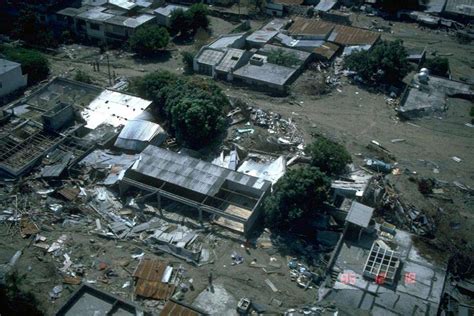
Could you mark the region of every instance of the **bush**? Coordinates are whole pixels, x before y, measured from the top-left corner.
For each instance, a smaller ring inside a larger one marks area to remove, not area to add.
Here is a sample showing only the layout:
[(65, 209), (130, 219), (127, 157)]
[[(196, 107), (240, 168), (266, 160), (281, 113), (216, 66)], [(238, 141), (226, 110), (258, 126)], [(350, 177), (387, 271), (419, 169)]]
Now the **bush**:
[(317, 168), (313, 167), (305, 167), (303, 168), (290, 170), (274, 185), (272, 194), (267, 197), (264, 202), (265, 218), (265, 223), (267, 227), (283, 230), (294, 228), (298, 229), (311, 223), (314, 218), (318, 215), (319, 209), (327, 199), (330, 186), (330, 179)]
[(448, 77), (449, 75), (449, 59), (440, 57), (436, 57), (432, 59), (426, 59), (424, 63), (423, 62), (423, 67), (428, 68), (431, 74), (444, 77)]
[(352, 162), (352, 158), (345, 148), (341, 145), (325, 138), (320, 137), (307, 147), (307, 151), (311, 156), (311, 164), (319, 169), (329, 175), (336, 175), (341, 174), (346, 170), (346, 165)]
[(133, 89), (142, 97), (153, 100), (155, 105), (155, 112), (161, 115), (169, 124), (170, 132), (177, 138), (178, 142), (182, 143), (191, 148), (198, 149), (212, 142), (214, 138), (225, 130), (224, 110), (229, 104), (228, 99), (222, 92), (212, 81), (195, 78), (190, 78), (177, 76), (167, 72), (157, 72), (145, 76), (134, 83)]
[(208, 9), (204, 4), (198, 3), (193, 5), (186, 11), (179, 9), (174, 10), (171, 15), (170, 20), (170, 26), (171, 30), (177, 34), (180, 33), (181, 36), (194, 35), (199, 28), (207, 29), (210, 23), (208, 17)]
[(385, 83), (396, 84), (407, 75), (409, 71), (409, 67), (407, 59), (407, 53), (401, 40), (397, 40), (395, 41), (382, 41), (378, 43), (369, 51), (361, 51), (355, 52), (345, 57), (344, 61), (347, 68), (357, 72), (359, 76), (368, 81), (374, 83), (384, 82)]
[(86, 73), (81, 70), (78, 70), (75, 75), (74, 78), (74, 80), (89, 84), (93, 83), (92, 82), (92, 80), (90, 76)]
[(182, 51), (181, 53), (182, 59), (183, 64), (184, 62), (185, 67), (185, 71), (189, 73), (193, 73), (193, 66), (195, 54), (187, 51)]
[(279, 65), (288, 67), (292, 67), (298, 64), (299, 60), (294, 53), (288, 52), (283, 51), (285, 50), (279, 49), (274, 49), (276, 50), (271, 50), (271, 51), (268, 55), (268, 62)]
[(133, 51), (142, 56), (152, 56), (157, 54), (161, 52), (163, 48), (167, 46), (169, 42), (169, 33), (165, 28), (154, 25), (148, 25), (138, 29), (130, 38), (130, 46)]
[(22, 72), (28, 75), (28, 85), (34, 84), (47, 78), (49, 74), (49, 62), (39, 51), (21, 48), (8, 46), (0, 46), (0, 52), (8, 59), (20, 63), (22, 67)]
[(35, 12), (28, 8), (21, 10), (19, 15), (13, 28), (12, 35), (32, 45), (50, 48), (58, 46), (58, 42), (55, 38), (53, 32), (45, 26), (39, 23), (36, 16)]

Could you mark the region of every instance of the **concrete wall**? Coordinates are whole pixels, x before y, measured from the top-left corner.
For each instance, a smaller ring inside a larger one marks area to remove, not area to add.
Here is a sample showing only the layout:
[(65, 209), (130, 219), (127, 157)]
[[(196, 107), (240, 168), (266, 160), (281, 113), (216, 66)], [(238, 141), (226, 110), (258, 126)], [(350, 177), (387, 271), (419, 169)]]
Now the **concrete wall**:
[[(101, 23), (95, 22), (91, 22), (87, 21), (86, 24), (86, 30), (87, 36), (94, 39), (105, 40), (105, 28), (103, 24)], [(92, 29), (91, 26), (92, 24), (97, 25), (99, 26), (99, 30)]]
[(1, 97), (13, 92), (18, 89), (27, 85), (27, 75), (22, 74), (21, 66), (19, 66), (11, 70), (0, 75), (0, 97)]

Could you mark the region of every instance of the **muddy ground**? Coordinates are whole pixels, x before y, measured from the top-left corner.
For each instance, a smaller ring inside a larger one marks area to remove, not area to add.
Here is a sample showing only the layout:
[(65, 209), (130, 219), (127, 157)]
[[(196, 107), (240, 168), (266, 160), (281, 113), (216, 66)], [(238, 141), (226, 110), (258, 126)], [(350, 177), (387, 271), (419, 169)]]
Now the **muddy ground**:
[[(319, 78), (322, 74), (308, 72), (293, 84), (290, 95), (286, 97), (274, 97), (264, 93), (219, 82), (227, 95), (241, 99), (251, 105), (292, 118), (303, 133), (307, 143), (311, 141), (314, 135), (320, 134), (343, 143), (352, 155), (356, 164), (362, 164), (362, 158), (375, 155), (366, 146), (372, 140), (377, 140), (393, 154), (403, 174), (389, 176), (404, 201), (435, 217), (438, 226), (437, 239), (441, 247), (436, 251), (449, 251), (454, 244), (464, 245), (464, 249), (472, 249), (474, 214), (473, 196), (453, 185), (453, 180), (474, 188), (474, 128), (464, 125), (470, 120), (469, 111), (472, 104), (466, 100), (448, 99), (449, 111), (441, 117), (429, 117), (410, 122), (402, 122), (397, 117), (393, 106), (386, 102), (387, 97), (380, 93), (372, 93), (343, 79), (340, 86), (321, 96), (301, 86), (314, 78)], [(196, 269), (166, 254), (159, 256), (182, 264), (195, 280), (195, 290), (185, 295), (185, 302), (191, 302), (207, 285), (207, 272), (213, 269), (216, 282), (223, 283), (225, 287), (237, 300), (242, 296), (251, 296), (263, 304), (268, 304), (275, 295), (263, 281), (268, 277), (280, 291), (276, 297), (284, 302), (280, 309), (314, 301), (315, 294), (313, 289), (305, 291), (290, 282), (286, 265), (287, 258), (274, 250), (254, 249), (248, 254), (240, 247), (241, 241), (220, 237), (216, 263)], [(132, 299), (130, 288), (122, 289), (123, 283), (130, 278), (128, 271), (133, 271), (138, 262), (129, 256), (138, 246), (148, 254), (154, 256), (140, 244), (104, 240), (90, 234), (93, 224), (92, 220), (82, 229), (63, 228), (41, 231), (51, 241), (64, 233), (72, 238), (76, 256), (72, 258), (91, 267), (90, 280), (96, 279), (100, 273), (93, 266), (100, 260), (106, 260), (119, 275), (109, 284), (98, 282), (96, 286)], [(474, 78), (472, 68), (474, 64), (473, 45), (459, 45), (452, 35), (446, 32), (420, 28), (416, 24), (393, 22), (392, 33), (381, 33), (384, 39), (401, 38), (408, 47), (427, 47), (428, 53), (444, 54), (450, 61), (453, 78)], [(143, 61), (126, 52), (114, 50), (109, 52), (111, 71), (117, 76), (138, 77), (157, 70), (167, 70), (177, 73), (183, 73), (180, 51), (184, 50), (195, 51), (201, 43), (234, 29), (237, 25), (212, 17), (212, 34), (200, 34), (198, 41), (190, 43), (174, 43), (170, 45), (170, 50), (158, 59)], [(54, 285), (61, 283), (52, 257), (39, 249), (27, 247), (19, 263), (20, 286), (24, 291), (35, 293), (39, 306), (50, 315), (76, 287), (67, 285), (61, 298), (51, 304), (48, 292)], [(69, 45), (59, 54), (47, 56), (51, 62), (52, 74), (72, 78), (77, 70), (82, 70), (90, 74), (96, 85), (108, 86), (108, 79), (106, 59), (97, 48), (80, 45)], [(4, 263), (18, 249), (26, 246), (30, 242), (13, 233), (4, 225), (0, 225), (0, 258)], [(414, 180), (423, 177), (433, 178), (446, 182), (443, 193), (428, 198), (420, 194)], [(251, 268), (246, 264), (254, 258), (259, 262), (268, 262), (272, 255), (282, 264), (279, 275), (268, 275), (260, 269)], [(354, 17), (354, 24), (367, 27), (375, 20), (379, 23), (389, 23), (378, 19), (361, 15)], [(245, 259), (244, 265), (231, 266), (230, 255), (233, 249), (241, 252)], [(101, 67), (99, 72), (94, 72), (90, 63), (100, 60)], [(259, 150), (269, 150), (260, 142), (254, 142)], [(391, 139), (404, 139), (404, 142), (392, 143)], [(461, 157), (462, 161), (456, 162), (452, 160), (453, 156)]]

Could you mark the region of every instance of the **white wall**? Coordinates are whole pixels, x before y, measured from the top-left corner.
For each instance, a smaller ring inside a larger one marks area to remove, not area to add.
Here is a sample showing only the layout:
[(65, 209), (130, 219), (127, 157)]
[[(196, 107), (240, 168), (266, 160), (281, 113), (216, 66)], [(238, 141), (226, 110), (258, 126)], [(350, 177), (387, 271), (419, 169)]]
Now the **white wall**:
[(21, 70), (21, 66), (16, 68), (2, 74), (0, 74), (0, 97), (4, 96), (18, 89), (27, 85), (27, 75), (23, 75)]

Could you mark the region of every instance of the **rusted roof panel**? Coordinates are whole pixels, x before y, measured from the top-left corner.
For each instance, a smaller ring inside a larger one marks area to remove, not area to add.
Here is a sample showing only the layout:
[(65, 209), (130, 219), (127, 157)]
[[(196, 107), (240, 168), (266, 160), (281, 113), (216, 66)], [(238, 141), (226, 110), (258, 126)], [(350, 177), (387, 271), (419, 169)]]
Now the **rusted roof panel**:
[(335, 25), (333, 23), (325, 22), (320, 20), (297, 17), (292, 24), (288, 30), (290, 35), (317, 35), (325, 37), (329, 36), (330, 33), (333, 29)]
[(168, 300), (174, 292), (175, 288), (175, 285), (163, 283), (161, 281), (165, 270), (168, 264), (164, 261), (148, 259), (144, 259), (139, 264), (134, 272), (133, 276), (138, 279), (135, 288), (135, 294), (139, 296), (161, 300)]
[[(329, 40), (341, 45), (371, 45), (375, 44), (380, 37), (380, 34), (364, 29), (347, 26), (341, 25), (336, 25), (331, 35)], [(334, 37), (334, 40), (331, 38)]]
[(329, 60), (336, 54), (340, 47), (337, 44), (326, 42), (324, 44), (319, 47), (315, 48), (313, 51), (317, 56), (321, 56)]
[(166, 304), (160, 314), (160, 316), (198, 316), (203, 315), (203, 314), (195, 310), (188, 307), (182, 305), (170, 300)]
[(288, 30), (289, 34), (295, 36), (311, 35), (321, 37), (327, 38), (327, 40), (337, 44), (346, 46), (359, 45), (373, 45), (380, 38), (380, 34), (365, 29), (342, 25), (336, 24), (331, 22), (327, 22), (319, 20), (298, 17)]
[(278, 4), (287, 5), (302, 5), (304, 1), (305, 0), (274, 0), (273, 2)]

